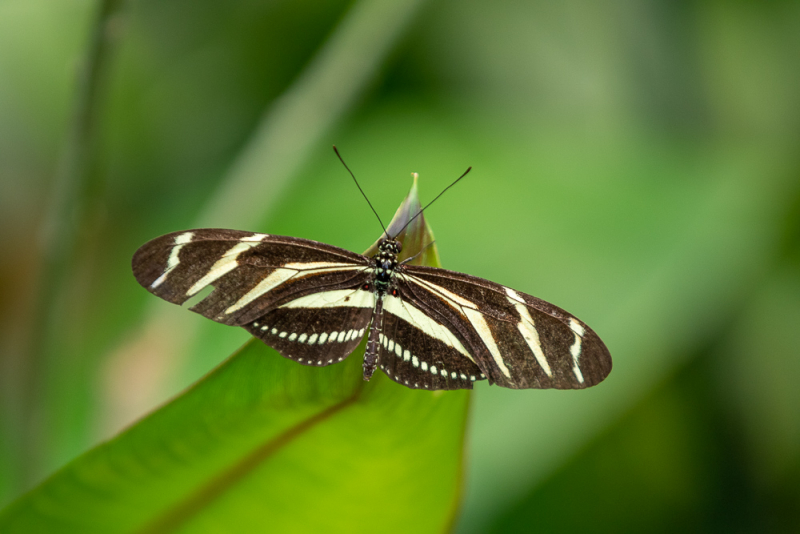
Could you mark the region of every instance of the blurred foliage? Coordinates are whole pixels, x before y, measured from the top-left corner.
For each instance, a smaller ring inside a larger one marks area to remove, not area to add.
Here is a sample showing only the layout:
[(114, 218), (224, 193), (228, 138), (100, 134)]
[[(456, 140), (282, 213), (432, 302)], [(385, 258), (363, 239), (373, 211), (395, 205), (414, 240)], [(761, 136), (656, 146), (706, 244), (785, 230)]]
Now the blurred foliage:
[[(419, 172), (423, 203), (472, 164), (472, 174), (433, 206), (429, 214), (445, 266), (491, 279), (553, 302), (577, 314), (604, 338), (615, 360), (614, 371), (603, 385), (584, 392), (511, 391), (477, 387), (469, 439), (465, 496), (458, 530), (654, 530), (658, 529), (792, 531), (800, 481), (800, 420), (796, 384), (800, 354), (793, 336), (798, 320), (800, 205), (800, 4), (792, 1), (588, 2), (440, 0), (408, 8), (408, 23), (374, 22), (369, 35), (401, 35), (379, 58), (379, 68), (341, 95), (330, 86), (331, 106), (344, 111), (315, 123), (316, 111), (287, 136), (297, 140), (313, 129), (308, 156), (290, 164), (281, 161), (303, 151), (274, 152), (289, 173), (250, 230), (311, 238), (359, 251), (374, 241), (378, 225), (328, 147), (337, 143), (381, 215), (390, 213), (408, 188), (408, 172)], [(0, 501), (5, 504), (45, 476), (199, 379), (248, 338), (245, 333), (181, 315), (141, 290), (130, 274), (129, 259), (138, 246), (156, 235), (193, 226), (223, 190), (243, 152), (281, 98), (299, 93), (296, 84), (347, 28), (348, 16), (371, 2), (201, 1), (126, 2), (107, 29), (112, 41), (92, 151), (95, 184), (64, 281), (53, 301), (55, 323), (42, 327), (33, 304), (41, 258), (37, 245), (69, 124), (77, 74), (96, 6), (87, 0), (8, 0), (0, 4), (0, 346)], [(156, 359), (170, 333), (145, 335), (157, 315), (187, 334), (178, 349)], [(29, 345), (40, 334), (48, 339), (41, 366), (29, 367)], [(42, 430), (37, 443), (27, 443), (21, 428), (33, 420)], [(37, 390), (20, 381), (34, 369)]]

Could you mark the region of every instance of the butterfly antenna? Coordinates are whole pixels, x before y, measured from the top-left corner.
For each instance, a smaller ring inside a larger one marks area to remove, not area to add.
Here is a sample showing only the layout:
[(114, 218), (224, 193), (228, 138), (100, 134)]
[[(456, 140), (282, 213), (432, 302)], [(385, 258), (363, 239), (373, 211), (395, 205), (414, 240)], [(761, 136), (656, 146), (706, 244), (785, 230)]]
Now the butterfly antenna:
[(404, 265), (411, 262), (418, 257), (429, 248), (435, 244), (435, 240), (430, 242), (424, 247), (416, 254), (415, 255), (400, 262), (400, 265)]
[(353, 173), (347, 165), (340, 154), (336, 146), (333, 144), (333, 149), (343, 165), (352, 177), (358, 188), (361, 193), (378, 219), (380, 224), (383, 229), (385, 235), (388, 237), (388, 233), (378, 214), (374, 208), (366, 195), (360, 185), (357, 181)]
[(416, 219), (420, 215), (431, 205), (449, 189), (452, 187), (468, 174), (472, 169), (471, 165), (462, 175), (449, 185), (438, 195), (424, 207), (412, 217), (396, 235), (398, 235)]

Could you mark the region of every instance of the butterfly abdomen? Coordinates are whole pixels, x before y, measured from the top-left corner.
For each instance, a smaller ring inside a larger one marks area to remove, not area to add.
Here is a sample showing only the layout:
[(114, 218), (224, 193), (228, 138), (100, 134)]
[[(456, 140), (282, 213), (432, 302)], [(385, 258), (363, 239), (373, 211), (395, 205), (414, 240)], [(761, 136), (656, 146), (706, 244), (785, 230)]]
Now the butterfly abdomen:
[(378, 355), (380, 347), (383, 322), (383, 295), (380, 293), (376, 299), (376, 304), (373, 313), (372, 323), (369, 334), (363, 364), (363, 379), (369, 381), (377, 366)]

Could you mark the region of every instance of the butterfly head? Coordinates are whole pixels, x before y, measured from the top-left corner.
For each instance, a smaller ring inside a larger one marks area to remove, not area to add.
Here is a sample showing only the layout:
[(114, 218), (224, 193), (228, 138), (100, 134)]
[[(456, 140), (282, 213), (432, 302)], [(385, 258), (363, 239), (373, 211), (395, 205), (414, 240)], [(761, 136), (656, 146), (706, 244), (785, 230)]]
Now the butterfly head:
[(402, 248), (402, 243), (393, 238), (384, 238), (378, 243), (379, 255), (386, 253), (397, 255), (401, 252)]

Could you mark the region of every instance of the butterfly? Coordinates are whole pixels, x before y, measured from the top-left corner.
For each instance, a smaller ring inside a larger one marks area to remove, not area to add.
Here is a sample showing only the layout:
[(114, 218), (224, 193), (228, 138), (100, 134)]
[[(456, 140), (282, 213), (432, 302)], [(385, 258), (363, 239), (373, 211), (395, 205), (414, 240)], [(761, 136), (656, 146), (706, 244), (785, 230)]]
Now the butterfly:
[(367, 338), (363, 367), (364, 380), (369, 380), (378, 367), (393, 380), (410, 388), (433, 390), (471, 389), (478, 380), (513, 389), (532, 388), (582, 389), (601, 382), (613, 367), (608, 349), (594, 331), (573, 315), (545, 301), (491, 281), (450, 270), (411, 264), (412, 258), (401, 259), (403, 230), (434, 201), (408, 220), (401, 231), (383, 233), (374, 255), (368, 256), (307, 239), (225, 229), (196, 229), (168, 234), (149, 241), (134, 254), (132, 265), (136, 280), (151, 293), (172, 303), (182, 304), (210, 286), (214, 290), (190, 309), (219, 323), (242, 327), (284, 356), (307, 366), (326, 366), (343, 361)]

